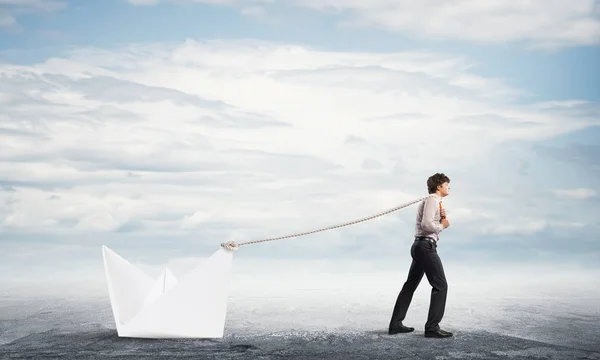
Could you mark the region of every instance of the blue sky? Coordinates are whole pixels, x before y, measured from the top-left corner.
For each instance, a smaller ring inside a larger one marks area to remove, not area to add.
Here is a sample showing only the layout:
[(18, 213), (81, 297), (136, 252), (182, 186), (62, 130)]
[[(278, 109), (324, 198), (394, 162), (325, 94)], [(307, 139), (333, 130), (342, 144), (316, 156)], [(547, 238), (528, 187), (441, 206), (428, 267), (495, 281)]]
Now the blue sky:
[[(592, 264), (600, 257), (597, 180), (600, 176), (600, 66), (600, 2), (580, 1), (549, 5), (542, 0), (510, 5), (465, 1), (443, 6), (432, 0), (415, 7), (407, 1), (298, 0), (294, 2), (242, 0), (228, 2), (114, 0), (91, 2), (30, 0), (22, 2), (0, 1), (0, 212), (0, 263), (11, 270), (25, 263), (43, 273), (57, 256), (65, 268), (97, 264), (100, 244), (107, 244), (141, 262), (159, 263), (168, 259), (209, 253), (229, 238), (244, 240), (313, 229), (369, 215), (425, 195), (425, 179), (438, 170), (450, 175), (452, 194), (445, 202), (453, 226), (442, 234), (445, 260), (450, 261), (494, 261), (500, 264), (534, 262)], [(246, 258), (353, 259), (384, 262), (408, 256), (415, 206), (380, 220), (337, 231), (242, 248)]]

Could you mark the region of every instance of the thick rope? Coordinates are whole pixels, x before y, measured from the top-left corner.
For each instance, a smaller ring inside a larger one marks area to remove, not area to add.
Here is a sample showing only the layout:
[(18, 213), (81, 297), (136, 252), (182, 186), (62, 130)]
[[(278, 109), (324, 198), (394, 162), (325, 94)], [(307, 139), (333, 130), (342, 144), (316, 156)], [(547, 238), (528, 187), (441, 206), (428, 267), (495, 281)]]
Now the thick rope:
[(387, 210), (378, 214), (367, 217), (349, 222), (341, 224), (310, 231), (277, 237), (255, 240), (244, 242), (237, 244), (233, 241), (226, 242), (221, 244), (223, 248), (233, 251), (238, 250), (240, 246), (270, 241), (272, 241), (295, 237), (303, 236), (315, 233), (338, 228), (355, 224), (373, 219), (393, 212), (409, 206), (419, 202), (431, 196), (430, 194), (429, 196), (424, 197)]

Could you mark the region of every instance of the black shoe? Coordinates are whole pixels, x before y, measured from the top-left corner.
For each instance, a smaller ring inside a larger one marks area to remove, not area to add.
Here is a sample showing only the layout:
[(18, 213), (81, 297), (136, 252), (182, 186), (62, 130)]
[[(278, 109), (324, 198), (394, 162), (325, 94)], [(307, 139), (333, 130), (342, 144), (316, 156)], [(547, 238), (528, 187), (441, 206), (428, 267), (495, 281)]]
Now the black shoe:
[(396, 325), (392, 326), (389, 327), (389, 331), (388, 332), (389, 335), (392, 335), (400, 333), (408, 333), (414, 331), (414, 328), (405, 326), (401, 323), (397, 323)]
[(425, 337), (432, 338), (445, 338), (453, 336), (454, 335), (450, 332), (448, 332), (440, 329), (436, 331), (425, 331)]

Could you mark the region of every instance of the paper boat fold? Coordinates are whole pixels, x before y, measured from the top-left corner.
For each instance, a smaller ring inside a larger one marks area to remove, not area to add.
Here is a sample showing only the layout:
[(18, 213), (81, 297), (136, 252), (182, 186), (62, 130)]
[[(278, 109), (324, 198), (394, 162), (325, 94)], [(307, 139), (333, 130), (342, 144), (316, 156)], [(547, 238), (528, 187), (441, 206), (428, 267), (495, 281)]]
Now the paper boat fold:
[(109, 248), (102, 246), (105, 273), (113, 315), (119, 337), (152, 338), (222, 338), (224, 333), (230, 276), (234, 252), (221, 248), (186, 275), (178, 279), (166, 268), (157, 279), (153, 279)]

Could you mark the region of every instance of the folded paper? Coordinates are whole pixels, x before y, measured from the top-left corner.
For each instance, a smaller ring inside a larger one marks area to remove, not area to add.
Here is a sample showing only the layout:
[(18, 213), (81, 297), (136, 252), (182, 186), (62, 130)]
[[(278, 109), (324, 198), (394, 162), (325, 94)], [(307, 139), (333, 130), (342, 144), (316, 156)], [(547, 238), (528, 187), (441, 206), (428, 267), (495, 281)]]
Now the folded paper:
[(157, 279), (153, 279), (138, 268), (104, 245), (102, 251), (110, 301), (118, 335), (122, 337), (151, 338), (223, 338), (226, 315), (230, 275), (232, 264), (233, 251), (221, 248), (186, 275), (178, 279), (166, 268)]

